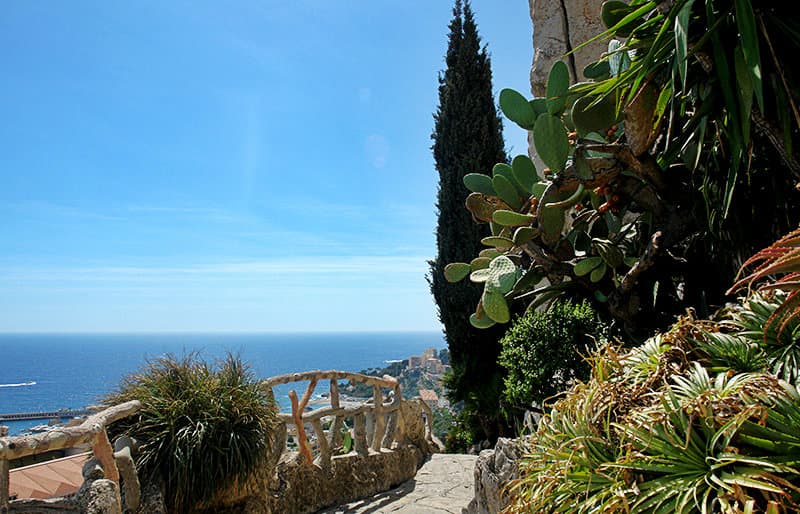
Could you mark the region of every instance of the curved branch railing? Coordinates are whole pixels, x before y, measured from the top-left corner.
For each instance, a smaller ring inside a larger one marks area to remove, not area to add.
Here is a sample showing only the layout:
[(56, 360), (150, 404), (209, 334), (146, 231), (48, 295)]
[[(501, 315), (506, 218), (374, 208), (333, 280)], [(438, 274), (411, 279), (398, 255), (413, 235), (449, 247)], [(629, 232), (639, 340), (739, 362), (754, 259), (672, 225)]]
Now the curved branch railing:
[[(325, 371), (314, 370), (309, 372), (280, 375), (261, 381), (267, 392), (274, 399), (273, 386), (304, 381), (309, 383), (302, 397), (298, 399), (296, 391), (292, 390), (288, 393), (291, 404), (291, 413), (279, 413), (279, 419), (286, 425), (296, 426), (299, 451), (309, 465), (314, 462), (310, 441), (305, 427), (308, 423), (313, 429), (319, 449), (318, 464), (324, 469), (330, 468), (332, 452), (341, 442), (341, 430), (346, 419), (353, 418), (353, 435), (354, 449), (358, 455), (367, 455), (370, 449), (378, 451), (382, 448), (391, 448), (392, 443), (404, 440), (404, 422), (399, 413), (403, 400), (398, 380), (388, 375), (379, 378), (358, 373), (331, 370)], [(348, 380), (352, 383), (359, 382), (372, 386), (373, 394), (371, 399), (354, 405), (342, 405), (339, 392), (339, 380)], [(306, 408), (320, 380), (329, 380), (329, 406), (306, 412)], [(333, 418), (328, 431), (324, 431), (323, 418)], [(389, 400), (384, 402), (383, 389), (390, 389)]]
[(105, 428), (114, 422), (134, 414), (141, 408), (141, 402), (134, 400), (108, 408), (90, 416), (82, 424), (72, 427), (60, 427), (41, 434), (0, 438), (0, 513), (8, 512), (9, 506), (9, 461), (54, 450), (66, 449), (88, 444), (92, 446), (94, 457), (100, 462), (106, 478), (115, 481), (119, 486), (119, 471), (115, 462), (114, 453)]

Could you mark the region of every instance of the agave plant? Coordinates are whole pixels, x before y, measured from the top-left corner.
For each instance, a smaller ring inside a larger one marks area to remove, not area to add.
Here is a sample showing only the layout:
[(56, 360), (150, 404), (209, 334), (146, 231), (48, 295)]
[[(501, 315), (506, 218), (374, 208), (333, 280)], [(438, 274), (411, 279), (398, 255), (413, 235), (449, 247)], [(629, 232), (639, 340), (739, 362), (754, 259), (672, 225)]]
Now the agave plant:
[(774, 310), (766, 322), (763, 329), (763, 336), (766, 341), (769, 331), (776, 330), (776, 336), (779, 340), (788, 327), (797, 328), (794, 322), (800, 318), (800, 228), (786, 235), (768, 247), (758, 252), (747, 260), (742, 267), (742, 271), (751, 266), (756, 266), (750, 273), (739, 279), (728, 291), (728, 295), (747, 285), (750, 288), (771, 276), (779, 275), (779, 278), (773, 279), (759, 285), (757, 289), (762, 292), (779, 290), (788, 293), (778, 308)]
[[(752, 294), (739, 305), (733, 308), (730, 314), (731, 319), (740, 330), (737, 337), (742, 338), (752, 347), (758, 348), (755, 352), (762, 353), (765, 360), (765, 366), (770, 372), (788, 382), (796, 382), (800, 376), (800, 319), (795, 318), (788, 321), (781, 331), (777, 323), (769, 321), (775, 319), (775, 314), (785, 302), (786, 294), (774, 290), (767, 295), (760, 293)], [(717, 344), (709, 353), (724, 351), (724, 345)], [(743, 368), (739, 371), (748, 371)]]

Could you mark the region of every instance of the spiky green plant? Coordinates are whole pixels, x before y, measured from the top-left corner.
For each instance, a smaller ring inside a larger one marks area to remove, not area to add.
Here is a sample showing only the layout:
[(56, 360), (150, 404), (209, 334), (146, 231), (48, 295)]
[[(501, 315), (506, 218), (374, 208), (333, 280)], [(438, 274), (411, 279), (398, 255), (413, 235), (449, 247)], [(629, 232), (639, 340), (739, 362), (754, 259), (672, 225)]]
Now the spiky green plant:
[(148, 361), (142, 369), (124, 378), (116, 391), (105, 398), (104, 403), (111, 405), (134, 399), (142, 401), (142, 409), (133, 417), (115, 424), (120, 433), (135, 438), (140, 444), (136, 464), (141, 476), (164, 483), (166, 501), (173, 512), (190, 512), (198, 503), (212, 500), (217, 493), (233, 483), (245, 480), (256, 467), (264, 463), (270, 447), (272, 430), (277, 422), (277, 411), (273, 400), (268, 397), (251, 370), (240, 358), (230, 354), (215, 366), (203, 361), (194, 352), (180, 357), (169, 355)]
[[(568, 391), (543, 418), (520, 467), (520, 477), (507, 488), (512, 500), (507, 513), (535, 512), (626, 513), (796, 512), (800, 506), (800, 438), (796, 427), (800, 425), (800, 396), (795, 388), (762, 371), (731, 373), (731, 351), (708, 354), (713, 338), (750, 349), (755, 342), (731, 330), (736, 328), (729, 320), (715, 323), (684, 318), (671, 329), (623, 355), (609, 346), (592, 356), (592, 378)], [(745, 354), (741, 361), (747, 363), (752, 356)]]
[(754, 294), (732, 309), (730, 315), (732, 320), (740, 330), (740, 335), (759, 347), (764, 354), (767, 366), (773, 374), (789, 382), (796, 382), (800, 376), (800, 318), (787, 319), (780, 327), (775, 321), (781, 310), (786, 304), (786, 295), (778, 291), (765, 294)]

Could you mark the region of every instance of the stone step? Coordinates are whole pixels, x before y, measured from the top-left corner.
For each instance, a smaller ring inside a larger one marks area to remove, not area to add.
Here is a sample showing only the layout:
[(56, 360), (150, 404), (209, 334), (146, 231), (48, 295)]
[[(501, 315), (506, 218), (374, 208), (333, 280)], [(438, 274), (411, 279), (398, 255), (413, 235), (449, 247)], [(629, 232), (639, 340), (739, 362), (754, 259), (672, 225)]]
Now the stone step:
[(369, 498), (346, 504), (321, 510), (318, 514), (461, 514), (473, 498), (474, 492), (474, 485), (473, 473), (477, 457), (473, 455), (447, 454), (434, 454), (418, 471), (414, 479), (407, 481), (396, 488)]

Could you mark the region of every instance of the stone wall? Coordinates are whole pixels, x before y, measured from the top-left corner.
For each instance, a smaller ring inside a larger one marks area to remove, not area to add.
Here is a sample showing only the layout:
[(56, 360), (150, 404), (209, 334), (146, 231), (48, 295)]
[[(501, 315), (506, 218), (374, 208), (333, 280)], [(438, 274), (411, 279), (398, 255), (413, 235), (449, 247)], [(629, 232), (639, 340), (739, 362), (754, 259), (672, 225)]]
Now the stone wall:
[[(430, 454), (440, 450), (423, 419), (424, 407), (420, 399), (402, 401), (400, 413), (404, 430), (402, 440), (392, 443), (391, 448), (371, 449), (363, 456), (355, 452), (331, 457), (331, 467), (324, 468), (316, 464), (308, 464), (299, 452), (285, 452), (275, 460), (275, 454), (271, 455), (264, 467), (256, 472), (244, 483), (234, 485), (223, 491), (200, 512), (207, 514), (298, 514), (311, 513), (325, 507), (369, 497), (392, 488), (412, 478)], [(158, 497), (158, 488), (144, 487), (144, 499), (138, 514), (163, 511), (163, 504)]]

